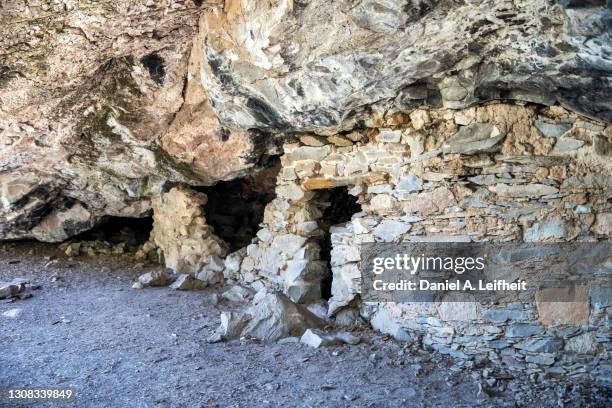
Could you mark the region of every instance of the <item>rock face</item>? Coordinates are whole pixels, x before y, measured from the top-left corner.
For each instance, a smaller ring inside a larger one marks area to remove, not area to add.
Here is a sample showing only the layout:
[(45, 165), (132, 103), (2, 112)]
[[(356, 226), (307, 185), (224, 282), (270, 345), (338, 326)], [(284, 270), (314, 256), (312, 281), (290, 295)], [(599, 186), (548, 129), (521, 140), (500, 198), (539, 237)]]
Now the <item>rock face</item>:
[(247, 132), (233, 132), (223, 127), (213, 112), (199, 79), (200, 45), (193, 46), (199, 14), (209, 1), (169, 0), (160, 2), (117, 0), (102, 2), (79, 2), (71, 1), (39, 2), (8, 0), (0, 3), (0, 239), (34, 238), (39, 240), (58, 242), (92, 227), (104, 216), (140, 217), (150, 213), (150, 198), (160, 193), (168, 181), (202, 185), (234, 177), (255, 166), (266, 142)]
[[(513, 99), (548, 104), (558, 103), (594, 118), (611, 121), (610, 9), (603, 0), (584, 2), (519, 0), (459, 3), (449, 0), (278, 1), (204, 0), (168, 0), (163, 2), (112, 0), (103, 4), (66, 1), (47, 3), (10, 0), (0, 4), (0, 239), (33, 238), (44, 241), (61, 241), (90, 228), (104, 216), (139, 217), (149, 214), (151, 198), (161, 193), (168, 182), (208, 185), (257, 170), (268, 154), (278, 154), (274, 134), (290, 131), (310, 131), (330, 135), (337, 146), (349, 146), (358, 134), (336, 135), (339, 130), (380, 127), (385, 116), (396, 117), (421, 105), (461, 108), (492, 99)], [(568, 125), (539, 123), (539, 129), (553, 137), (562, 137)], [(408, 115), (417, 131), (428, 123), (425, 110)], [(559, 153), (579, 147), (580, 139), (566, 139), (555, 146)], [(379, 134), (379, 141), (395, 142), (399, 134), (393, 128)], [(495, 145), (497, 136), (474, 142)], [(359, 173), (359, 159), (348, 166)]]
[[(162, 6), (147, 6), (147, 2), (110, 1), (106, 5), (80, 6), (75, 2), (58, 2), (35, 5), (25, 1), (11, 0), (0, 5), (0, 186), (2, 201), (0, 209), (0, 238), (35, 238), (46, 241), (59, 241), (91, 227), (103, 215), (139, 217), (151, 208), (145, 190), (158, 191), (164, 173), (174, 173), (179, 178), (185, 179), (163, 163), (164, 155), (154, 142), (181, 106), (186, 62), (189, 55), (189, 42), (196, 26), (195, 5), (190, 1), (172, 1)], [(174, 6), (173, 13), (165, 13), (169, 6)]]
[(535, 1), (531, 0), (466, 2), (446, 0), (370, 0), (254, 1), (226, 0), (225, 6), (204, 14), (203, 31), (205, 49), (202, 79), (221, 120), (234, 128), (331, 132), (353, 129), (357, 124), (376, 122), (376, 113), (412, 109), (424, 103), (459, 108), (492, 99), (516, 99), (546, 104), (558, 103), (595, 118), (612, 121), (612, 108), (610, 104), (612, 63), (610, 59), (612, 11), (604, 0), (589, 2)]

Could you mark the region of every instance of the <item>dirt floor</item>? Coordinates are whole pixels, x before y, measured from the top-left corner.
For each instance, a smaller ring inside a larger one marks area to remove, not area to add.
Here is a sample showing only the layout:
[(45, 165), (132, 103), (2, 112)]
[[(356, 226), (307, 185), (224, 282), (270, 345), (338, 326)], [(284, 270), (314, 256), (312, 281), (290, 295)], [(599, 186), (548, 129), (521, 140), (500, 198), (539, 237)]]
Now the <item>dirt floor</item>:
[[(242, 306), (225, 302), (214, 304), (213, 297), (221, 288), (183, 292), (165, 288), (132, 289), (131, 285), (137, 276), (156, 267), (137, 263), (128, 255), (69, 259), (54, 246), (32, 243), (0, 244), (0, 282), (24, 277), (39, 286), (28, 299), (0, 300), (0, 387), (72, 387), (77, 390), (77, 407), (447, 407), (511, 407), (612, 406), (609, 390), (589, 384), (520, 378), (510, 379), (490, 368), (464, 368), (445, 356), (409, 348), (378, 333), (365, 330), (357, 333), (364, 339), (359, 345), (313, 349), (301, 344), (265, 344), (249, 339), (210, 344), (206, 340), (218, 325), (220, 312)], [(2, 407), (19, 406), (5, 399), (0, 401)], [(19, 309), (17, 317), (3, 316), (12, 309)], [(20, 406), (49, 406), (41, 403)]]

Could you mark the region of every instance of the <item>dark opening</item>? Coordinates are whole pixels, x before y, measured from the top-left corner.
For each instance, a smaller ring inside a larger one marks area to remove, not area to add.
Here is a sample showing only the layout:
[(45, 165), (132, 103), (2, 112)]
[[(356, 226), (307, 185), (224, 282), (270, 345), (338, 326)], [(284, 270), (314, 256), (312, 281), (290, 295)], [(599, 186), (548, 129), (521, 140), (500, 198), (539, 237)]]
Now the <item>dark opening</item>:
[(357, 197), (350, 195), (346, 187), (339, 187), (322, 192), (318, 201), (319, 208), (323, 209), (323, 215), (319, 223), (320, 227), (325, 233), (321, 243), (321, 259), (327, 263), (330, 274), (322, 280), (322, 285), (321, 289), (322, 297), (327, 300), (331, 297), (332, 276), (331, 271), (331, 251), (332, 247), (331, 240), (330, 227), (350, 221), (353, 214), (361, 211), (361, 206), (357, 202)]
[(153, 227), (153, 217), (138, 218), (116, 217), (106, 217), (94, 228), (78, 235), (71, 240), (76, 241), (105, 241), (114, 244), (125, 243), (129, 247), (135, 248), (143, 244), (149, 239), (150, 233)]
[(162, 86), (165, 76), (165, 64), (163, 59), (156, 53), (152, 53), (148, 55), (141, 58), (140, 61), (144, 67), (148, 70), (150, 76), (153, 81)]
[(205, 216), (208, 224), (214, 228), (215, 234), (229, 244), (232, 252), (248, 245), (256, 235), (263, 218), (265, 207), (275, 196), (276, 178), (281, 165), (276, 159), (271, 167), (240, 179), (224, 182), (220, 182), (213, 186), (196, 188), (197, 190), (205, 193), (208, 197), (208, 201), (205, 207)]

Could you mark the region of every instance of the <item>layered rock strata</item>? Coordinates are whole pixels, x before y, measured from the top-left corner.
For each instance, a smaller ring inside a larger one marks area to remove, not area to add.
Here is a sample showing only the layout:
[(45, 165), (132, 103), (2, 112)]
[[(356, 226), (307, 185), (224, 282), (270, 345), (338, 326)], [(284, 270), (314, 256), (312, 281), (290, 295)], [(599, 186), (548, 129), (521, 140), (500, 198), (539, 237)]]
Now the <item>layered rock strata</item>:
[(199, 13), (210, 6), (207, 1), (171, 0), (157, 2), (117, 0), (104, 2), (44, 1), (9, 0), (0, 3), (0, 239), (34, 238), (43, 241), (58, 242), (91, 228), (106, 216), (139, 217), (151, 214), (151, 198), (163, 192), (170, 181), (196, 185), (209, 185), (221, 180), (234, 178), (259, 167), (258, 160), (265, 151), (266, 141), (247, 131), (233, 131), (223, 125), (215, 114), (199, 79), (202, 51), (197, 31)]

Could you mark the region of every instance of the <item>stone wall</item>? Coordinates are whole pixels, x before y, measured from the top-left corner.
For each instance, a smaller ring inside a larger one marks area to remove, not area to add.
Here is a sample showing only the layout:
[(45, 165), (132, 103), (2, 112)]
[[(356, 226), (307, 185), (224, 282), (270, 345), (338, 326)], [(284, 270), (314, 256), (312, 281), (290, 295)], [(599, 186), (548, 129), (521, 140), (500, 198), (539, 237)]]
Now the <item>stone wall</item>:
[(422, 345), (474, 362), (485, 359), (529, 372), (544, 371), (551, 375), (578, 375), (608, 369), (609, 331), (610, 293), (584, 291), (571, 303), (532, 302), (487, 308), (471, 303), (445, 303), (444, 307), (435, 304), (365, 303), (360, 301), (360, 242), (529, 242), (610, 240), (612, 220), (612, 173), (610, 164), (612, 128), (557, 107), (548, 108), (502, 103), (490, 103), (465, 110), (426, 109), (380, 117), (363, 130), (325, 137), (301, 133), (285, 144), (276, 190), (277, 197), (267, 206), (262, 226), (252, 244), (226, 258), (225, 276), (258, 288), (265, 286), (280, 288), (296, 303), (313, 303), (321, 300), (321, 282), (330, 272), (320, 252), (323, 231), (321, 194), (328, 189), (346, 186), (364, 210), (353, 215), (351, 221), (331, 228), (331, 271), (333, 278), (328, 313), (344, 323), (351, 310), (357, 310), (373, 327), (407, 341), (422, 341)]
[(214, 229), (207, 224), (203, 209), (208, 197), (202, 193), (198, 193), (186, 188), (175, 187), (153, 200), (154, 220), (153, 229), (151, 233), (150, 242), (158, 248), (166, 266), (176, 272), (194, 274), (207, 272), (211, 266), (220, 261), (228, 252), (226, 243), (214, 234)]

